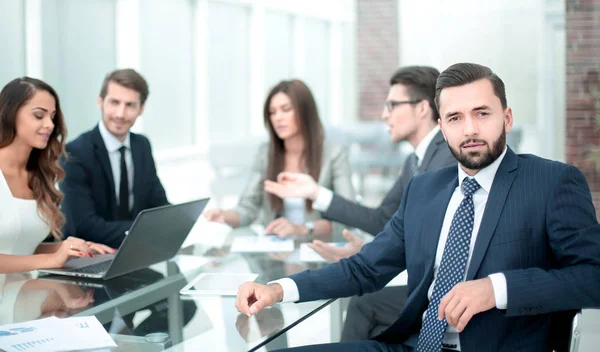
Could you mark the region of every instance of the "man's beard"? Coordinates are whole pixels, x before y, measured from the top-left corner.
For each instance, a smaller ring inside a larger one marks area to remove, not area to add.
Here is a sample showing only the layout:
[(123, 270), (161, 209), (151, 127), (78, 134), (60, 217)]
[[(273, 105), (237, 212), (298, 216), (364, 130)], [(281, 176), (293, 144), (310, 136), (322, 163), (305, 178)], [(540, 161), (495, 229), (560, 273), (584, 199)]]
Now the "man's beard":
[[(493, 144), (491, 150), (489, 146), (485, 141), (477, 139), (469, 139), (461, 143), (458, 151), (453, 148), (448, 144), (448, 146), (452, 154), (458, 161), (464, 167), (471, 170), (480, 170), (492, 164), (504, 151), (506, 144), (506, 133), (504, 128), (500, 136)], [(470, 143), (482, 143), (487, 146), (487, 150), (480, 152), (469, 152), (463, 153), (462, 146)]]

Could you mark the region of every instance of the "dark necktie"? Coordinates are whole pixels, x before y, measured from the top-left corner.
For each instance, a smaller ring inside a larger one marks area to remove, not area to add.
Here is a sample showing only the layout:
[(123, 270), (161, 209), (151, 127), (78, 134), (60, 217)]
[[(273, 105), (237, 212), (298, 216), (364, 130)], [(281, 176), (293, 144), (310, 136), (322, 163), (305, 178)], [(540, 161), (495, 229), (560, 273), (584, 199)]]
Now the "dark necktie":
[(464, 280), (474, 222), (474, 205), (472, 195), (481, 187), (474, 178), (465, 178), (462, 184), (464, 198), (453, 217), (450, 229), (443, 253), (441, 262), (431, 298), (419, 336), (417, 352), (440, 352), (447, 325), (446, 319), (439, 321), (438, 316), (438, 308), (443, 297), (458, 283)]
[(120, 155), (120, 175), (119, 198), (119, 203), (118, 212), (119, 220), (131, 220), (131, 214), (129, 208), (129, 193), (128, 176), (127, 167), (125, 159), (125, 152), (127, 149), (124, 145), (119, 149)]
[(418, 158), (416, 154), (415, 153), (411, 153), (408, 157), (405, 162), (404, 170), (411, 178), (417, 175), (418, 167)]

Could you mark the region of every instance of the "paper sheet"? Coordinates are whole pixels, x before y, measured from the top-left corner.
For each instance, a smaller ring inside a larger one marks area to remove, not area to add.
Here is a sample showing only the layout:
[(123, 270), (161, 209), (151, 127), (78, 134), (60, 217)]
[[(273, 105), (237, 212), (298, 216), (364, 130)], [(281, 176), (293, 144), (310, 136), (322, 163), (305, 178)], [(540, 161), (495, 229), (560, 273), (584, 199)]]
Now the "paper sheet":
[(61, 319), (54, 317), (26, 322), (5, 325), (0, 327), (0, 349), (9, 352), (55, 352), (93, 349), (111, 347), (116, 347), (116, 344), (97, 319), (93, 316), (89, 317), (76, 317)]
[(271, 252), (292, 252), (294, 249), (294, 241), (291, 239), (282, 239), (276, 236), (240, 236), (234, 238), (230, 251), (233, 253), (262, 252), (266, 253)]
[[(315, 251), (309, 247), (307, 243), (303, 243), (300, 245), (299, 256), (300, 261), (305, 262), (324, 262), (322, 263), (329, 262), (322, 257)], [(327, 243), (331, 246), (342, 247), (347, 243), (341, 242), (334, 242), (332, 243)]]
[(222, 247), (228, 234), (233, 230), (229, 225), (220, 223), (207, 221), (202, 215), (200, 217), (191, 230), (181, 247), (182, 248), (197, 244), (211, 246), (219, 248)]

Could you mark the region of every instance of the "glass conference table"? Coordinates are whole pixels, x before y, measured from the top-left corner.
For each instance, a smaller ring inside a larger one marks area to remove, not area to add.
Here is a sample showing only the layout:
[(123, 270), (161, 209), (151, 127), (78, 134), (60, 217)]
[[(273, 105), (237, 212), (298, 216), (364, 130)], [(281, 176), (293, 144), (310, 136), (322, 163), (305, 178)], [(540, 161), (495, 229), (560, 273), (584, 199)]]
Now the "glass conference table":
[(48, 317), (96, 316), (119, 346), (109, 351), (266, 351), (309, 344), (340, 341), (342, 314), (339, 301), (327, 300), (297, 304), (293, 303), (278, 304), (250, 318), (238, 313), (234, 306), (235, 296), (181, 296), (178, 291), (202, 272), (251, 273), (259, 274), (256, 282), (264, 283), (309, 268), (316, 268), (317, 264), (299, 262), (297, 246), (293, 253), (256, 253), (250, 254), (228, 253), (233, 237), (248, 234), (250, 229), (238, 229), (227, 234), (221, 243), (195, 245), (184, 248), (174, 259), (107, 281), (51, 276), (39, 276), (35, 273), (0, 275), (0, 325)]

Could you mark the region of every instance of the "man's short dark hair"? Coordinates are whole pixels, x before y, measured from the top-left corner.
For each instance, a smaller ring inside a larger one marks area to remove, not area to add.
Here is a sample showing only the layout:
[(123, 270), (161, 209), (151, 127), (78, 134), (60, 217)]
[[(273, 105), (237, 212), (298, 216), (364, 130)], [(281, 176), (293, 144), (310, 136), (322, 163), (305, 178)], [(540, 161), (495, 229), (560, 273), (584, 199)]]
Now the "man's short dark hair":
[(439, 114), (434, 102), (436, 83), (436, 81), (439, 75), (439, 71), (433, 67), (423, 66), (406, 66), (398, 69), (390, 79), (390, 85), (400, 84), (406, 87), (410, 100), (427, 100), (432, 110), (432, 118), (436, 123), (439, 118)]
[(465, 85), (482, 79), (486, 79), (490, 81), (493, 87), (494, 93), (500, 100), (503, 109), (507, 108), (507, 102), (504, 83), (490, 68), (482, 65), (471, 63), (458, 63), (449, 67), (440, 74), (437, 80), (435, 95), (435, 104), (439, 110), (439, 98), (441, 91), (445, 88), (455, 87)]
[(100, 93), (100, 97), (104, 100), (107, 94), (109, 82), (113, 82), (124, 87), (134, 90), (140, 94), (140, 104), (143, 106), (149, 94), (149, 88), (146, 81), (139, 73), (132, 69), (119, 69), (107, 74), (103, 82)]

